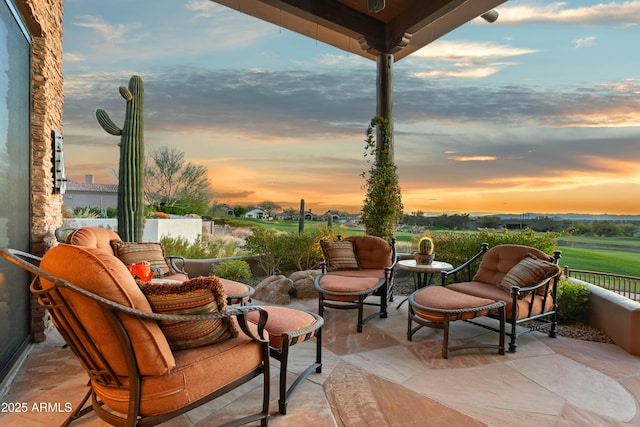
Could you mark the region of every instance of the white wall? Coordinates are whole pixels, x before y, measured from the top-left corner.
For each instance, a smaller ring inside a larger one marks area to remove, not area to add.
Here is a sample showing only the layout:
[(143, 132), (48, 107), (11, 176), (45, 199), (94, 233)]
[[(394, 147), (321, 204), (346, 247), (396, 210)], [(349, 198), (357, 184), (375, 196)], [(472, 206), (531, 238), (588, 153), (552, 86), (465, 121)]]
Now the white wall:
[[(175, 238), (182, 237), (186, 239), (190, 242), (194, 242), (198, 236), (202, 235), (202, 220), (199, 218), (173, 218), (169, 219), (146, 219), (142, 240), (148, 242), (159, 242), (162, 237), (167, 236)], [(117, 232), (117, 220), (111, 218), (99, 219), (77, 218), (72, 218), (68, 219), (64, 219), (64, 226), (77, 228), (85, 226), (94, 226), (108, 228)]]

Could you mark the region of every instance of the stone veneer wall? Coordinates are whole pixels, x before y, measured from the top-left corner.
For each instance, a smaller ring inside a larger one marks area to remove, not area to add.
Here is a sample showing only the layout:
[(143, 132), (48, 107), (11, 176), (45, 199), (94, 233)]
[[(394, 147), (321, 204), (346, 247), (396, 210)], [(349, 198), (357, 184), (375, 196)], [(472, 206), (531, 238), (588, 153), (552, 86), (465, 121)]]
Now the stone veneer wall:
[[(31, 198), (32, 211), (31, 216), (31, 253), (42, 255), (55, 244), (54, 230), (62, 224), (62, 196), (53, 192), (53, 159), (52, 130), (59, 130), (62, 134), (63, 94), (62, 54), (63, 30), (62, 22), (63, 10), (63, 0), (17, 0), (16, 4), (23, 17), (32, 37), (32, 129)], [(48, 325), (43, 309), (32, 299), (32, 333), (34, 342), (39, 342), (45, 339), (45, 331)]]

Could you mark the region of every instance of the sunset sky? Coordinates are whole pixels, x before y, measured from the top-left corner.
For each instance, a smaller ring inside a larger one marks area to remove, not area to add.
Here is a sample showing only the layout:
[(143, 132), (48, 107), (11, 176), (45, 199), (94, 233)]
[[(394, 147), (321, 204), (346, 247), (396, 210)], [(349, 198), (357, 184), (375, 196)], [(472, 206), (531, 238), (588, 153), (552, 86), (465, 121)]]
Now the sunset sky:
[[(136, 73), (145, 83), (145, 143), (147, 151), (166, 145), (185, 152), (187, 160), (208, 167), (215, 201), (233, 206), (271, 200), (285, 207), (298, 207), (301, 198), (317, 214), (333, 208), (358, 213), (364, 196), (362, 172), (368, 168), (363, 155), (366, 126), (375, 114), (376, 63), (204, 0), (175, 1), (129, 0), (65, 0), (64, 29), (64, 138), (67, 178), (83, 182), (85, 174), (94, 174), (97, 183), (116, 183), (111, 170), (117, 168), (119, 139), (104, 132), (95, 120), (95, 108), (105, 108), (117, 125), (122, 126), (125, 104), (117, 89)], [(497, 9), (501, 17), (492, 25), (478, 18), (394, 65), (395, 153), (405, 212), (450, 213), (577, 213), (640, 214), (640, 53), (640, 1), (586, 2), (510, 1)]]

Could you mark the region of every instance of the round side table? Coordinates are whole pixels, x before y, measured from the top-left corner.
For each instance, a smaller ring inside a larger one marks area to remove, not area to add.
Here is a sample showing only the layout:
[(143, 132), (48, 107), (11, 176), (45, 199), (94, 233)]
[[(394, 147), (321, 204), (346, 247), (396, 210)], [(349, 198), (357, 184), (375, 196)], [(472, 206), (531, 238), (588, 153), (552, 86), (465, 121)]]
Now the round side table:
[[(413, 274), (415, 274), (414, 290), (417, 290), (426, 286), (430, 286), (432, 281), (433, 275), (445, 271), (453, 269), (452, 265), (448, 263), (440, 261), (434, 261), (430, 264), (418, 264), (415, 259), (399, 260), (396, 265), (401, 270), (409, 271)], [(396, 308), (400, 308), (407, 299), (404, 299)]]

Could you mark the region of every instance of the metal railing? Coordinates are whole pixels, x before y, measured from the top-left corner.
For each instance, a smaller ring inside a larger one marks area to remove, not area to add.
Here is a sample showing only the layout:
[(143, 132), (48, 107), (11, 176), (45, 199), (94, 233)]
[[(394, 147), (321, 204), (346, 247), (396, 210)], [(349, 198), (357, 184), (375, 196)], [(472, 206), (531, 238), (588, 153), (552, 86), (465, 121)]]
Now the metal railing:
[(573, 270), (565, 266), (563, 272), (565, 277), (571, 277), (617, 293), (634, 301), (640, 302), (640, 277), (627, 276), (614, 274), (581, 270)]

